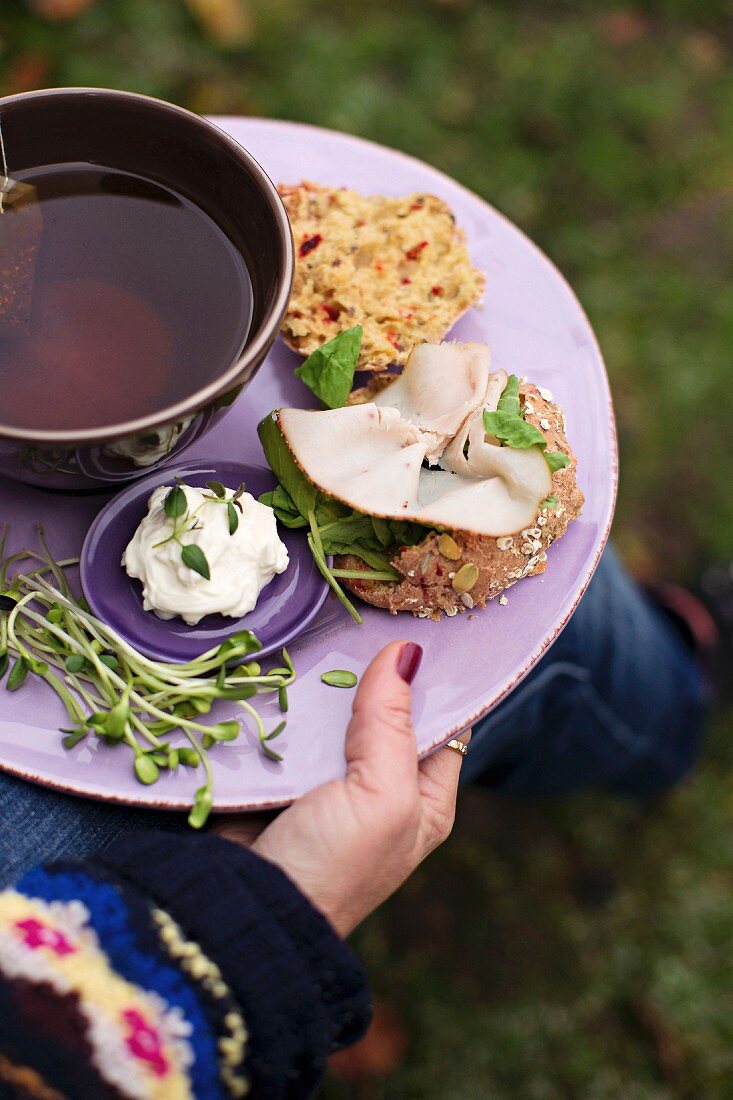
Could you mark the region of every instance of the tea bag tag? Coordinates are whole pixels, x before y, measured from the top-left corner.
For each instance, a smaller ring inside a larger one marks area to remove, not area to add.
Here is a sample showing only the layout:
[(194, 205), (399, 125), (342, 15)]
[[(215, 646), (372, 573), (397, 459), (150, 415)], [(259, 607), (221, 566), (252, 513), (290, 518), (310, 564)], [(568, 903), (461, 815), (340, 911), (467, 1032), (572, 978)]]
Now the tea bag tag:
[(25, 204), (38, 202), (37, 190), (35, 186), (14, 180), (3, 175), (0, 179), (0, 214), (19, 209)]
[(37, 189), (32, 185), (9, 178), (1, 125), (0, 127), (0, 156), (2, 160), (2, 175), (0, 179), (0, 337), (26, 334), (30, 323), (37, 257), (43, 229), (43, 219)]

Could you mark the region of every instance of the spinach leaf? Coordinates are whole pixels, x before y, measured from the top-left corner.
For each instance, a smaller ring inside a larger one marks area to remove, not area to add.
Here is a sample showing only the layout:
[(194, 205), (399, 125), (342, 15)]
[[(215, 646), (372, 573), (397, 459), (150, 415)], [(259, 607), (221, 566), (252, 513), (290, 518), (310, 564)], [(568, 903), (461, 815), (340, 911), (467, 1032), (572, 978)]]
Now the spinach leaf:
[(315, 510), (319, 492), (298, 468), (283, 437), (278, 424), (271, 413), (258, 424), (258, 433), (268, 464), (293, 503), (298, 512), (303, 518), (307, 518), (308, 512)]
[(289, 528), (299, 528), (307, 526), (307, 520), (301, 516), (289, 495), (279, 483), (275, 490), (262, 494), (259, 499), (262, 503), (274, 509), (277, 518), (283, 525)]
[(295, 370), (295, 374), (314, 392), (326, 406), (332, 409), (343, 407), (346, 403), (353, 384), (354, 375), (360, 352), (362, 337), (362, 326), (358, 325), (350, 329), (345, 330), (313, 352), (300, 367)]
[(368, 547), (361, 544), (341, 544), (333, 542), (328, 544), (327, 552), (334, 555), (350, 555), (357, 556), (371, 568), (377, 571), (394, 572), (395, 580), (398, 575), (394, 570), (386, 554)]
[(394, 537), (390, 528), (389, 522), (382, 518), (378, 517), (371, 517), (371, 524), (373, 531), (375, 537), (382, 546), (386, 547), (394, 543)]
[(319, 508), (316, 515), (319, 527), (324, 544), (334, 542), (342, 544), (363, 541), (369, 544), (375, 542), (372, 525), (371, 518), (360, 513), (351, 511), (337, 519), (324, 522), (323, 509)]

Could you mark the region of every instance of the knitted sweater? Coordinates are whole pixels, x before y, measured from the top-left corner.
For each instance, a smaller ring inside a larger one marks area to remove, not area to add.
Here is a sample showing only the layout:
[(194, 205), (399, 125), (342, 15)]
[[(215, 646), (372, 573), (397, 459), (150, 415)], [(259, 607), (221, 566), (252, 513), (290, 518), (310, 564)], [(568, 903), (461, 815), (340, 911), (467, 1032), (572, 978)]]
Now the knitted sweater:
[(369, 1021), (369, 1001), (363, 973), (352, 953), (281, 871), (249, 851), (217, 837), (151, 833), (129, 834), (87, 863), (53, 865), (32, 870), (11, 890), (0, 893), (0, 1097), (40, 1100), (170, 1100), (236, 1098), (291, 1100), (309, 1095), (320, 1079), (329, 1053), (359, 1038)]

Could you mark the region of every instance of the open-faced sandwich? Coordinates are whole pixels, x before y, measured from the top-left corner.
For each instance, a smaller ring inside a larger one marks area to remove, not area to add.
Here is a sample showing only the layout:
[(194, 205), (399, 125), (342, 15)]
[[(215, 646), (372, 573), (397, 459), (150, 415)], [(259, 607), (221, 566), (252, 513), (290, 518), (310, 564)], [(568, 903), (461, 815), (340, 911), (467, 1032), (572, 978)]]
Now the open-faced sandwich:
[(420, 192), (397, 198), (380, 195), (364, 196), (355, 191), (303, 182), (294, 186), (281, 185), (279, 189), (293, 229), (296, 257), (293, 289), (281, 335), (292, 349), (306, 356), (339, 332), (359, 324), (364, 329), (357, 370), (382, 371), (394, 364), (403, 365), (415, 343), (442, 340), (460, 316), (483, 297), (484, 277), (471, 263), (463, 234), (447, 204), (438, 197)]
[(483, 344), (418, 344), (399, 376), (379, 375), (369, 386), (348, 396), (348, 404), (322, 411), (279, 408), (260, 423), (259, 432), (266, 457), (280, 484), (266, 499), (284, 525), (307, 527), (311, 550), (338, 592), (343, 586), (369, 604), (435, 618), (479, 607), (523, 577), (545, 571), (548, 549), (580, 512), (584, 499), (575, 477), (576, 461), (566, 439), (563, 413), (547, 392), (502, 370), (491, 372), (488, 348)]

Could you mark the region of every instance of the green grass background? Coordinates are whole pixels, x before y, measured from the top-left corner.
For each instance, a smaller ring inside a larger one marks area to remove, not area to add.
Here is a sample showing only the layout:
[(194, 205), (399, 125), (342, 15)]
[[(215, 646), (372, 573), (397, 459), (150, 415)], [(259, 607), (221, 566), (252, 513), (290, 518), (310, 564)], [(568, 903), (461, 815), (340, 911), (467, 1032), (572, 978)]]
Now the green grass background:
[[(356, 133), (408, 151), (435, 164), (489, 200), (530, 234), (569, 276), (597, 331), (614, 389), (621, 438), (622, 474), (615, 538), (636, 574), (690, 578), (703, 562), (728, 554), (733, 546), (733, 391), (731, 365), (733, 346), (733, 18), (726, 0), (652, 0), (629, 7), (602, 3), (455, 0), (235, 0), (244, 18), (237, 43), (213, 26), (214, 0), (98, 0), (77, 18), (53, 23), (20, 0), (4, 0), (0, 22), (0, 92), (54, 84), (107, 85), (159, 95), (204, 112), (239, 112), (299, 119)], [(453, 838), (356, 937), (378, 994), (388, 998), (398, 1017), (377, 1045), (388, 1072), (349, 1081), (332, 1074), (323, 1097), (532, 1100), (662, 1100), (733, 1096), (733, 755), (730, 711), (718, 714), (703, 762), (692, 781), (662, 803), (640, 809), (590, 795), (547, 806), (504, 804), (473, 791), (463, 797)]]

